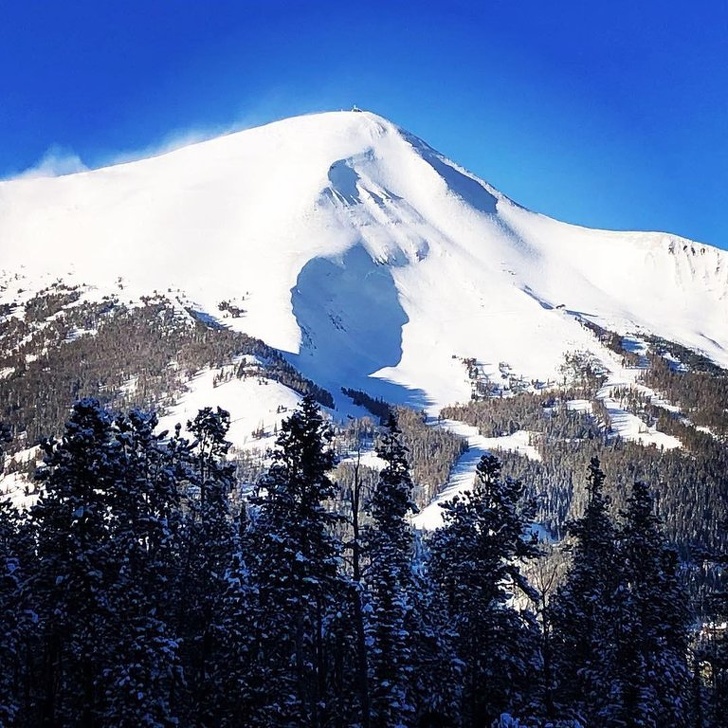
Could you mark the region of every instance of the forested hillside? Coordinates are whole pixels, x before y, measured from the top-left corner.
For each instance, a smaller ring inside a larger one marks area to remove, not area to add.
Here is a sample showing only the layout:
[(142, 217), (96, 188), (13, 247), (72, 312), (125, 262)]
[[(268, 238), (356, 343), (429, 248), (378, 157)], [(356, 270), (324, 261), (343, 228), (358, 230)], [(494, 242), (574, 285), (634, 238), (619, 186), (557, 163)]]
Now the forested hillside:
[[(595, 372), (588, 362), (564, 386), (503, 396), (503, 391), (484, 397), (476, 393), (471, 402), (442, 409), (442, 416), (474, 425), (485, 437), (496, 438), (526, 431), (539, 459), (529, 458), (514, 452), (499, 453), (507, 473), (526, 482), (530, 495), (538, 500), (538, 517), (556, 537), (563, 535), (565, 523), (582, 513), (587, 495), (578, 477), (595, 455), (610, 475), (607, 490), (614, 513), (625, 508), (631, 483), (638, 478), (653, 485), (668, 535), (684, 557), (728, 548), (728, 431), (725, 426), (728, 400), (728, 373), (701, 356), (669, 342), (647, 339), (641, 356), (625, 351), (621, 337), (600, 329), (599, 333), (621, 357), (632, 373), (633, 380), (609, 385), (605, 372)], [(615, 421), (629, 416), (639, 429), (622, 433)], [(667, 435), (672, 441), (667, 448), (652, 436)]]
[[(333, 394), (301, 374), (284, 354), (256, 339), (223, 326), (171, 292), (132, 301), (115, 294), (103, 297), (58, 282), (37, 293), (18, 291), (16, 302), (0, 311), (0, 393), (5, 475), (19, 476), (29, 497), (1, 501), (2, 610), (2, 725), (489, 726), (493, 724), (531, 726), (724, 725), (726, 685), (726, 554), (728, 550), (728, 374), (705, 357), (657, 336), (623, 337), (583, 320), (589, 335), (609, 351), (611, 370), (587, 351), (567, 354), (558, 381), (529, 381), (502, 361), (494, 372), (473, 357), (460, 360), (472, 401), (443, 408), (437, 417), (348, 387), (343, 390), (357, 416), (337, 416)], [(154, 433), (158, 416), (173, 413), (202, 372), (214, 390), (233, 382), (279, 383), (305, 399), (297, 411), (278, 403), (275, 420), (252, 427), (245, 445), (226, 441), (232, 417), (224, 410), (207, 407), (182, 430)], [(488, 442), (488, 454), (478, 462), (473, 488), (441, 503), (443, 527), (431, 533), (412, 530), (412, 516), (436, 500), (468, 455), (468, 443), (450, 423), (468, 423)], [(514, 434), (528, 442), (526, 451), (511, 446)]]
[(135, 301), (121, 302), (123, 284), (118, 295), (104, 297), (100, 300), (84, 295), (87, 291), (57, 283), (0, 312), (0, 405), (3, 419), (18, 437), (17, 444), (35, 445), (41, 438), (61, 430), (74, 400), (90, 395), (119, 408), (136, 406), (161, 410), (177, 399), (194, 373), (205, 367), (219, 368), (247, 356), (255, 359), (256, 367), (244, 362), (237, 368), (236, 377), (256, 376), (280, 382), (301, 394), (312, 393), (321, 404), (332, 405), (331, 395), (300, 375), (278, 352), (261, 341), (223, 327), (182, 303), (171, 294), (158, 294)]
[(116, 415), (89, 398), (76, 403), (62, 437), (43, 442), (42, 496), (30, 510), (19, 513), (5, 501), (0, 508), (0, 610), (5, 628), (0, 639), (0, 719), (5, 725), (430, 726), (509, 726), (724, 725), (726, 689), (726, 632), (715, 625), (696, 632), (677, 554), (666, 541), (649, 486), (638, 480), (630, 486), (619, 517), (612, 516), (606, 494), (609, 480), (596, 457), (574, 477), (585, 492), (583, 514), (567, 526), (568, 557), (565, 564), (532, 534), (535, 504), (523, 482), (505, 476), (496, 457), (481, 458), (472, 490), (444, 506), (444, 527), (431, 534), (414, 533), (409, 524), (414, 486), (401, 431), (394, 419), (376, 439), (380, 467), (361, 500), (356, 472), (343, 497), (337, 495), (332, 431), (309, 395), (283, 424), (269, 462), (252, 493), (241, 499), (232, 464), (227, 461), (229, 413), (207, 408), (171, 438), (155, 434), (156, 418), (136, 410)]

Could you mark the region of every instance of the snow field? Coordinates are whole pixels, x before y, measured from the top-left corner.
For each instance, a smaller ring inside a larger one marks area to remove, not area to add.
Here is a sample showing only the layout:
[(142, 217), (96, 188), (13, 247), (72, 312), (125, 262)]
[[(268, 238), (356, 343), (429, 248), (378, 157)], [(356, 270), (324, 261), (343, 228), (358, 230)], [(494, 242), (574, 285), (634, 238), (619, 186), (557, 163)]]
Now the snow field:
[[(435, 409), (468, 396), (468, 382), (458, 373), (454, 355), (490, 362), (506, 361), (526, 378), (555, 379), (565, 351), (584, 350), (599, 356), (601, 349), (577, 319), (584, 316), (623, 333), (642, 328), (703, 351), (728, 366), (728, 336), (723, 325), (728, 311), (728, 258), (723, 251), (662, 233), (619, 233), (578, 228), (529, 212), (385, 119), (369, 113), (336, 112), (294, 118), (189, 146), (152, 158), (56, 178), (19, 179), (0, 183), (0, 231), (2, 265), (9, 275), (24, 270), (31, 288), (40, 286), (41, 277), (72, 277), (106, 291), (121, 277), (125, 293), (180, 290), (202, 310), (215, 315), (221, 300), (243, 301), (245, 316), (226, 322), (290, 354), (306, 375), (338, 393), (341, 384), (388, 394), (389, 399)], [(356, 286), (375, 277), (379, 284)]]
[[(470, 398), (470, 386), (461, 359), (473, 357), (494, 374), (502, 361), (527, 380), (558, 381), (565, 352), (582, 351), (604, 363), (611, 375), (599, 394), (617, 435), (660, 447), (680, 447), (678, 440), (650, 429), (612, 396), (620, 385), (639, 389), (661, 407), (673, 407), (636, 382), (638, 371), (625, 369), (580, 322), (586, 319), (623, 334), (647, 331), (701, 351), (728, 368), (728, 253), (664, 233), (633, 233), (593, 230), (561, 223), (523, 208), (387, 120), (370, 113), (335, 112), (294, 118), (189, 146), (156, 157), (57, 178), (27, 178), (0, 182), (0, 302), (21, 304), (57, 279), (84, 286), (84, 296), (116, 295), (131, 302), (154, 291), (174, 293), (182, 316), (188, 306), (220, 319), (219, 302), (230, 301), (246, 311), (241, 317), (224, 318), (224, 322), (281, 350), (302, 373), (330, 391), (336, 399), (336, 418), (363, 413), (339, 392), (343, 385), (436, 414), (443, 406)], [(199, 408), (218, 405), (230, 411), (233, 422), (229, 436), (237, 447), (265, 447), (300, 398), (281, 384), (234, 379), (214, 387), (215, 371), (203, 370), (159, 425), (167, 430), (194, 417)], [(440, 501), (470, 486), (479, 456), (490, 449), (512, 449), (536, 458), (526, 432), (488, 440), (447, 422), (467, 437), (471, 448), (456, 466)], [(415, 518), (417, 527), (434, 527), (440, 510), (433, 504)], [(636, 336), (626, 342), (636, 354), (644, 351), (644, 342)]]
[(453, 469), (446, 485), (431, 503), (412, 518), (412, 523), (415, 528), (423, 530), (435, 530), (443, 525), (441, 504), (472, 488), (478, 463), (483, 455), (492, 451), (503, 450), (515, 451), (535, 460), (541, 459), (537, 451), (529, 442), (529, 432), (519, 431), (508, 436), (491, 438), (482, 437), (477, 428), (455, 420), (443, 420), (439, 425), (467, 439), (468, 449), (461, 457)]

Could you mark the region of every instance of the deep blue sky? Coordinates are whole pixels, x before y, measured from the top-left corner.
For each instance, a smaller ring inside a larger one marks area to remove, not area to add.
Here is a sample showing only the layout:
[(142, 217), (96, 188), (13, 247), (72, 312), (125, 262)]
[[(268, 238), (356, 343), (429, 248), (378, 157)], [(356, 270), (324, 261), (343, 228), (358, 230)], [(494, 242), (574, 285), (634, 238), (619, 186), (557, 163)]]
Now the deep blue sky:
[(208, 136), (300, 113), (360, 106), (390, 118), (524, 205), (563, 220), (598, 227), (666, 230), (728, 249), (728, 4), (722, 0), (539, 1), (355, 2), (193, 0), (96, 0), (90, 1), (0, 0), (0, 178), (40, 165), (71, 170), (74, 155), (90, 168), (159, 150), (182, 139)]

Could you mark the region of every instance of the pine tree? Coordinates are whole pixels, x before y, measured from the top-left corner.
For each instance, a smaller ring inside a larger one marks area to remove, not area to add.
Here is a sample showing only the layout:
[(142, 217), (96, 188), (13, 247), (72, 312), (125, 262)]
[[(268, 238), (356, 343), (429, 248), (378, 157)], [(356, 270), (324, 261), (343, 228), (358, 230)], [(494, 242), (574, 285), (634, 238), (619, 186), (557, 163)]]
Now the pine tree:
[(623, 569), (623, 585), (620, 591), (620, 638), (617, 657), (620, 670), (624, 724), (631, 726), (688, 726), (689, 676), (687, 665), (689, 611), (686, 594), (679, 582), (677, 554), (668, 547), (662, 534), (660, 521), (654, 511), (654, 501), (647, 486), (639, 481), (634, 484), (625, 516), (625, 523), (619, 534)]
[[(21, 515), (8, 498), (0, 500), (0, 626), (0, 713), (0, 725), (14, 725), (23, 707), (23, 687), (27, 678), (24, 672), (23, 654), (28, 620), (24, 616), (26, 601), (23, 591), (28, 552)], [(3, 445), (11, 440), (10, 429), (0, 422), (0, 476), (3, 472), (4, 458)]]
[(38, 688), (37, 713), (27, 724), (48, 725), (172, 725), (174, 718), (171, 699), (177, 672), (176, 640), (168, 628), (169, 600), (167, 593), (178, 554), (175, 523), (180, 521), (173, 450), (153, 433), (157, 418), (137, 412), (114, 418), (95, 400), (82, 400), (75, 405), (62, 440), (45, 442), (46, 466), (42, 473), (43, 495), (30, 513), (36, 530), (38, 561), (29, 587), (33, 591), (39, 617), (38, 636), (40, 661), (35, 667), (34, 682)]
[(295, 725), (320, 726), (325, 723), (331, 707), (327, 702), (327, 685), (329, 678), (329, 625), (342, 601), (343, 586), (338, 571), (341, 555), (341, 544), (332, 534), (332, 527), (340, 519), (326, 508), (325, 501), (333, 496), (335, 487), (327, 475), (334, 465), (334, 455), (328, 445), (332, 435), (313, 399), (306, 396), (297, 410), (282, 424), (270, 467), (251, 502), (255, 509), (244, 543), (256, 596), (252, 614), (256, 637), (251, 648), (255, 653), (250, 686), (249, 720), (252, 725)]
[(412, 561), (414, 549), (412, 530), (406, 520), (407, 514), (416, 508), (411, 500), (412, 485), (404, 446), (395, 419), (390, 419), (388, 433), (384, 435), (377, 449), (378, 456), (386, 463), (380, 474), (370, 505), (372, 523), (367, 532), (367, 553), (369, 564), (366, 581), (369, 593), (367, 625), (371, 679), (372, 726), (383, 727), (412, 725), (415, 711), (412, 690), (414, 661), (413, 654), (413, 637), (408, 631), (414, 626)]
[[(696, 725), (712, 728), (728, 728), (728, 627), (728, 591), (723, 587), (716, 590), (709, 598), (710, 622), (704, 624), (697, 638), (693, 653), (697, 700), (696, 712), (707, 720)], [(710, 558), (715, 564), (728, 573), (728, 553), (710, 553)]]
[(167, 439), (164, 433), (156, 433), (157, 415), (132, 410), (129, 414), (117, 416), (114, 423), (114, 439), (109, 449), (116, 462), (116, 478), (111, 496), (110, 526), (112, 531), (111, 551), (114, 575), (108, 590), (109, 617), (107, 621), (107, 658), (103, 673), (104, 696), (103, 719), (106, 724), (124, 726), (147, 725), (172, 725), (177, 721), (179, 710), (177, 697), (182, 680), (178, 633), (174, 618), (179, 597), (182, 515), (179, 486), (184, 476), (189, 450), (189, 444), (177, 436)]
[[(364, 601), (366, 597), (363, 574), (365, 562), (365, 528), (362, 523), (367, 489), (361, 466), (362, 432), (358, 422), (354, 430), (356, 454), (352, 471), (352, 481), (350, 487), (343, 492), (348, 497), (350, 537), (344, 544), (344, 552), (350, 554), (349, 559), (351, 577), (349, 581), (351, 635), (352, 647), (355, 657), (354, 664), (349, 669), (353, 679), (353, 687), (358, 699), (356, 710), (362, 728), (371, 728), (371, 706), (369, 676), (369, 652), (366, 633)], [(340, 641), (341, 647), (345, 647), (347, 637), (345, 629)], [(346, 667), (342, 668), (342, 676), (347, 672)]]
[(108, 525), (108, 511), (111, 506), (110, 493), (118, 473), (108, 458), (108, 446), (112, 438), (112, 419), (95, 400), (83, 400), (75, 405), (61, 441), (45, 441), (46, 467), (43, 473), (43, 492), (31, 515), (36, 528), (38, 565), (31, 587), (36, 597), (39, 617), (40, 662), (36, 682), (39, 689), (37, 725), (53, 725), (75, 723), (82, 726), (98, 723), (101, 699), (95, 677), (101, 673), (104, 659), (104, 636), (107, 613), (107, 586), (114, 579), (109, 554), (110, 533)]
[(20, 529), (20, 516), (7, 498), (0, 502), (0, 623), (3, 627), (0, 631), (0, 707), (0, 725), (12, 725), (21, 707), (22, 686), (22, 646), (23, 642), (22, 627), (22, 569), (19, 555)]
[(189, 449), (189, 461), (185, 477), (186, 505), (181, 547), (183, 562), (181, 573), (176, 632), (181, 637), (181, 654), (186, 667), (185, 676), (190, 699), (188, 719), (196, 724), (215, 720), (225, 700), (220, 678), (224, 666), (219, 663), (224, 643), (228, 640), (220, 622), (222, 602), (229, 584), (225, 574), (232, 565), (235, 549), (235, 526), (229, 508), (229, 499), (235, 483), (234, 465), (225, 460), (231, 443), (225, 439), (230, 425), (230, 413), (219, 408), (215, 411), (208, 407), (200, 410), (194, 420), (187, 423), (187, 429), (195, 438)]
[(212, 669), (211, 680), (215, 686), (217, 702), (217, 715), (220, 726), (235, 726), (241, 724), (243, 716), (247, 716), (251, 725), (255, 725), (251, 701), (251, 679), (253, 672), (256, 642), (255, 607), (255, 591), (243, 546), (243, 533), (247, 525), (245, 509), (232, 521), (235, 528), (233, 540), (233, 552), (229, 563), (223, 575), (224, 589), (220, 601), (214, 630), (220, 641), (215, 650), (215, 659)]
[(462, 663), (457, 656), (457, 634), (450, 621), (445, 600), (428, 570), (429, 553), (421, 533), (415, 531), (414, 538), (415, 555), (413, 560), (411, 602), (409, 633), (412, 639), (412, 690), (417, 711), (417, 725), (423, 728), (438, 728), (460, 725), (459, 715), (461, 708)]
[(608, 503), (603, 492), (605, 476), (597, 458), (592, 458), (587, 475), (587, 503), (584, 516), (569, 525), (569, 533), (573, 539), (572, 560), (566, 579), (552, 599), (550, 607), (550, 619), (553, 629), (557, 683), (557, 701), (561, 710), (594, 725), (607, 725), (619, 708), (620, 701), (615, 652), (618, 638), (618, 592), (621, 579), (614, 524), (608, 512)]
[(532, 518), (530, 510), (522, 504), (523, 487), (521, 483), (501, 476), (500, 464), (494, 456), (486, 455), (479, 461), (473, 490), (444, 505), (444, 527), (434, 534), (431, 544), (433, 577), (441, 590), (456, 632), (458, 656), (464, 664), (462, 718), (465, 726), (488, 725), (504, 711), (521, 707), (527, 700), (528, 678), (535, 671), (537, 638), (532, 614), (517, 609), (510, 603), (517, 591), (529, 589), (520, 571), (520, 562), (536, 556), (537, 546), (527, 535)]

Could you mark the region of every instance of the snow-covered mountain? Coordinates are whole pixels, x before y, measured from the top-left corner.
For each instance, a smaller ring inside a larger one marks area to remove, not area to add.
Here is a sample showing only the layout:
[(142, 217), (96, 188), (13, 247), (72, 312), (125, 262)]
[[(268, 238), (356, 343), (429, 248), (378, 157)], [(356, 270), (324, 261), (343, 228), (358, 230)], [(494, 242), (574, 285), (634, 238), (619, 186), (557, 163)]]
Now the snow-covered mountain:
[(294, 118), (196, 144), (146, 160), (54, 178), (24, 178), (0, 183), (0, 260), (2, 300), (10, 302), (20, 288), (35, 290), (58, 278), (129, 296), (179, 290), (198, 309), (281, 350), (302, 373), (338, 396), (342, 385), (387, 399), (435, 408), (470, 397), (463, 359), (477, 359), (484, 374), (498, 377), (502, 362), (527, 380), (557, 379), (566, 352), (580, 349), (604, 361), (608, 354), (582, 322), (587, 320), (621, 333), (651, 333), (698, 350), (728, 368), (728, 253), (669, 234), (609, 232), (568, 225), (525, 209), (386, 119), (367, 112), (335, 112)]

